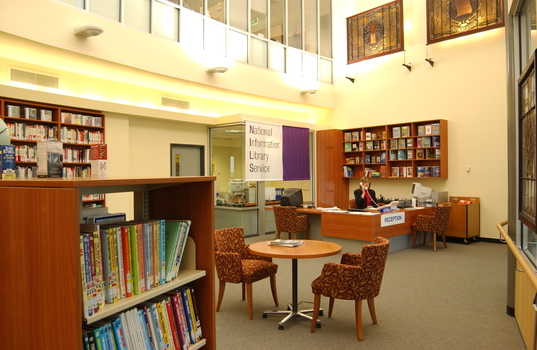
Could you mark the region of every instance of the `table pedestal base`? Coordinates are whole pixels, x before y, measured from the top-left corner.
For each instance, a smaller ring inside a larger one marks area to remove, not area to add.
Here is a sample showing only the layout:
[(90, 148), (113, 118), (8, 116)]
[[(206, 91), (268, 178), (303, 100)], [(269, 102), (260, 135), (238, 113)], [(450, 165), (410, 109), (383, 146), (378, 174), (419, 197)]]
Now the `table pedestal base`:
[[(307, 319), (311, 321), (312, 317), (306, 314), (313, 313), (314, 309), (308, 309), (296, 311), (295, 312), (291, 304), (288, 305), (288, 310), (268, 310), (263, 313), (263, 318), (267, 318), (268, 314), (281, 314), (286, 315), (279, 323), (278, 330), (284, 330), (284, 325), (287, 321), (296, 316), (302, 317)], [(321, 327), (321, 321), (317, 319), (317, 323), (316, 327), (319, 328)], [(323, 310), (319, 308), (319, 316), (323, 316)]]

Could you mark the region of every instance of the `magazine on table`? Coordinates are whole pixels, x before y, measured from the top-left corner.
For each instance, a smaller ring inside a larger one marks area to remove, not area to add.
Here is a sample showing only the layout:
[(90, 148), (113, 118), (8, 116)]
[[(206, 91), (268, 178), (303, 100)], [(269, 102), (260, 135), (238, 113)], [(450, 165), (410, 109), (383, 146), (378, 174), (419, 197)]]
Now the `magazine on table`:
[(289, 240), (275, 239), (277, 240), (270, 241), (269, 240), (268, 245), (274, 246), (293, 247), (294, 247), (305, 244), (303, 240)]

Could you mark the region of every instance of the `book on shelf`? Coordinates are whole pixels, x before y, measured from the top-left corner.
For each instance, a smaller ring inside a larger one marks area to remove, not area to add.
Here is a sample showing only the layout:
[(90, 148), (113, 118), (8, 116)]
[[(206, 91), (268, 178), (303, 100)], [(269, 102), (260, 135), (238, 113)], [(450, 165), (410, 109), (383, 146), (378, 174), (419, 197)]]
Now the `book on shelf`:
[(417, 177), (424, 177), (424, 166), (417, 166), (416, 169)]
[(441, 167), (439, 166), (433, 166), (432, 169), (432, 176), (435, 177), (441, 177)]
[(417, 149), (416, 152), (416, 159), (424, 159), (424, 150), (422, 149)]
[(352, 150), (352, 144), (348, 142), (346, 143), (344, 143), (344, 151), (347, 152), (351, 152)]
[(166, 220), (165, 223), (166, 260), (165, 264), (166, 274), (166, 282), (169, 282), (177, 277), (177, 276), (184, 251), (191, 223), (191, 220)]
[(0, 171), (2, 179), (16, 179), (16, 170), (15, 172), (16, 166), (15, 160), (16, 152), (16, 147), (13, 145), (0, 145)]
[(270, 241), (269, 240), (268, 245), (273, 246), (292, 247), (296, 247), (304, 244), (304, 241), (302, 240), (289, 240), (275, 239), (277, 240)]
[(52, 121), (52, 110), (42, 109), (40, 111), (40, 120), (45, 121)]
[(436, 159), (436, 152), (434, 148), (429, 148), (425, 149), (425, 159)]
[(354, 175), (354, 170), (352, 166), (343, 166), (343, 177), (353, 177)]
[(351, 141), (352, 139), (351, 132), (344, 132), (344, 141), (347, 142)]
[(407, 150), (407, 159), (411, 160), (412, 158), (413, 160), (413, 151), (414, 150), (411, 149)]
[(375, 150), (379, 150), (380, 148), (380, 142), (378, 140), (374, 140), (376, 141), (373, 141), (373, 149)]
[(407, 177), (411, 177), (415, 176), (413, 174), (413, 170), (412, 166), (408, 166), (406, 170), (406, 173)]
[(423, 125), (419, 125), (417, 128), (417, 134), (418, 136), (422, 136), (425, 135), (425, 126)]
[(398, 142), (398, 147), (399, 149), (403, 149), (406, 148), (406, 139), (399, 139)]
[(440, 133), (440, 123), (432, 123), (431, 126), (431, 134), (435, 135), (439, 135)]
[(37, 109), (32, 107), (24, 107), (24, 118), (26, 119), (37, 120)]
[(424, 136), (426, 137), (422, 137), (422, 147), (426, 148), (427, 147), (431, 147), (431, 137), (429, 136)]
[(403, 167), (399, 167), (399, 177), (406, 177), (406, 167), (402, 166)]
[(389, 159), (392, 160), (397, 160), (397, 150), (390, 150), (389, 153)]
[(395, 149), (399, 148), (397, 146), (397, 140), (393, 139), (390, 139), (390, 149)]
[(373, 141), (366, 141), (366, 150), (373, 150)]
[(401, 129), (401, 137), (406, 137), (410, 136), (410, 131), (409, 126), (402, 126)]
[(370, 132), (366, 132), (365, 135), (365, 139), (368, 140), (372, 140), (372, 133)]
[(432, 146), (435, 147), (440, 147), (440, 136), (432, 136)]
[(357, 143), (353, 143), (352, 146), (352, 151), (357, 151), (358, 149), (358, 145)]
[(412, 138), (408, 138), (406, 141), (406, 147), (408, 148), (412, 148), (413, 146)]
[(364, 150), (363, 146), (363, 142), (359, 142), (358, 145), (358, 149), (359, 151), (363, 151)]
[(401, 136), (401, 127), (393, 127), (392, 130), (392, 134), (393, 138), (400, 138)]
[(432, 174), (431, 173), (432, 169), (431, 166), (424, 166), (424, 177), (431, 177)]
[(20, 118), (20, 106), (14, 105), (7, 105), (6, 107), (7, 111), (6, 112), (6, 116), (16, 118)]
[(354, 141), (358, 141), (360, 140), (359, 133), (358, 131), (354, 131), (353, 133), (352, 131), (352, 135), (351, 140)]
[(381, 163), (385, 163), (386, 161), (386, 152), (381, 152), (380, 154), (380, 158), (379, 162)]
[(425, 124), (425, 135), (431, 135), (432, 133), (432, 126), (431, 124), (427, 124), (426, 126)]
[(367, 154), (365, 156), (365, 163), (367, 164), (371, 163), (371, 155)]
[(63, 159), (63, 143), (60, 141), (52, 140), (43, 141), (37, 142), (37, 177), (62, 177)]
[(435, 157), (436, 159), (440, 159), (441, 157), (441, 150), (440, 148), (436, 148), (435, 151)]
[(398, 160), (406, 160), (407, 158), (407, 151), (405, 150), (398, 150)]

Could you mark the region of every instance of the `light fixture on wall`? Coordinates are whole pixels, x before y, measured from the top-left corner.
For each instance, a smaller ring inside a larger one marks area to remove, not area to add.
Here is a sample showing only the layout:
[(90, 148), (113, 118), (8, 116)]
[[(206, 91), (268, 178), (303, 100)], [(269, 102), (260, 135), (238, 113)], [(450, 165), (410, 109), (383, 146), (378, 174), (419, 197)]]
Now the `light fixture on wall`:
[(317, 89), (301, 89), (300, 92), (300, 94), (315, 94), (317, 91)]
[(228, 67), (224, 66), (217, 66), (213, 67), (209, 67), (205, 70), (210, 73), (215, 73), (219, 74), (224, 73), (228, 71)]
[(428, 58), (426, 58), (425, 61), (427, 61), (431, 66), (432, 67), (433, 67), (435, 62), (434, 61), (432, 57)]
[(402, 65), (405, 67), (410, 71), (412, 70), (412, 62), (408, 62), (410, 63), (403, 63)]
[(347, 79), (353, 83), (355, 82), (355, 78), (351, 77), (346, 77), (346, 79)]
[(90, 24), (86, 25), (81, 25), (74, 28), (74, 33), (79, 36), (86, 37), (92, 37), (96, 36), (101, 35), (104, 31), (103, 27), (93, 24)]

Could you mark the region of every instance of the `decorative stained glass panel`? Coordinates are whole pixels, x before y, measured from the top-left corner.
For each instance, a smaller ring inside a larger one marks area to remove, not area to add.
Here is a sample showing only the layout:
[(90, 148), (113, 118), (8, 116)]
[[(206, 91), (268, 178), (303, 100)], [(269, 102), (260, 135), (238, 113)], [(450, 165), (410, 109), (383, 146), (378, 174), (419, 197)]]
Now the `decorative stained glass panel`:
[(503, 0), (427, 0), (427, 43), (429, 44), (482, 31), (504, 26)]
[(347, 34), (348, 56), (348, 63), (352, 63), (368, 59), (401, 51), (404, 49), (403, 30), (403, 13), (402, 0), (397, 0), (359, 14), (347, 18)]
[(536, 66), (535, 57), (535, 52), (521, 76), (518, 83), (519, 95), (519, 143), (518, 147), (519, 159), (519, 220), (534, 232), (537, 232), (537, 207), (536, 203), (537, 185), (537, 176), (536, 157), (537, 153), (536, 140), (537, 127), (536, 120), (536, 74), (535, 70)]

